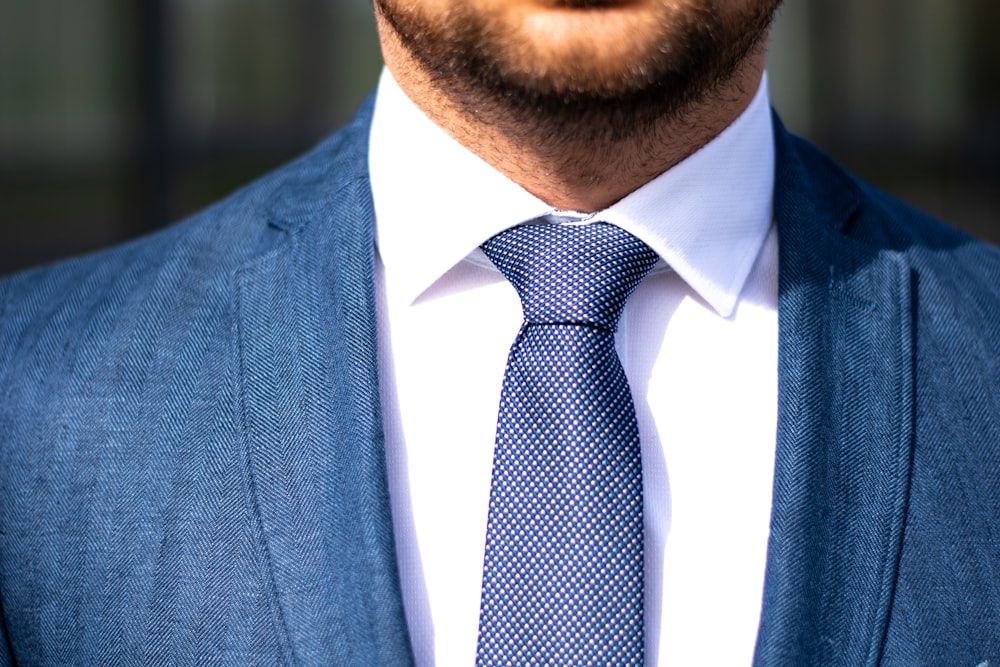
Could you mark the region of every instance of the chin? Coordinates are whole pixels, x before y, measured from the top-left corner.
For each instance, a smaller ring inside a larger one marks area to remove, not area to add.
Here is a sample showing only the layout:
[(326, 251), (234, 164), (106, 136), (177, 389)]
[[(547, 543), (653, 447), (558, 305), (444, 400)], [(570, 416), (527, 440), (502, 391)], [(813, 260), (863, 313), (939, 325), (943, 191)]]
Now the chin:
[(671, 113), (698, 99), (732, 74), (765, 34), (780, 0), (517, 0), (376, 0), (381, 23), (393, 31), (411, 58), (448, 97), (471, 109), (491, 104), (499, 110), (495, 118), (502, 119), (507, 112), (522, 116), (539, 113), (567, 121), (594, 110), (620, 115), (624, 110), (647, 106), (649, 114)]
[(664, 48), (678, 38), (672, 31), (680, 26), (680, 18), (667, 4), (648, 2), (618, 2), (580, 8), (563, 6), (534, 9), (540, 3), (536, 2), (527, 7), (510, 7), (505, 22), (490, 29), (483, 35), (483, 46), (493, 57), (496, 66), (506, 78), (544, 93), (582, 92), (611, 95), (651, 83), (670, 63)]

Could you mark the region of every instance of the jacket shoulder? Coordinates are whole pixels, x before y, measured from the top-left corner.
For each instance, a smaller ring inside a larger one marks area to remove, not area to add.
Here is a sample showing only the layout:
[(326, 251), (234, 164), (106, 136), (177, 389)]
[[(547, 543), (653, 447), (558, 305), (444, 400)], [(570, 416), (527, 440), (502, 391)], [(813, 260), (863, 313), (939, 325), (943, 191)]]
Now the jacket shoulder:
[(356, 179), (358, 166), (367, 159), (360, 148), (368, 132), (364, 108), (357, 119), (302, 156), (201, 211), (162, 230), (108, 249), (24, 271), (0, 280), (0, 380), (5, 366), (43, 333), (57, 339), (91, 327), (98, 319), (115, 320), (151, 304), (178, 315), (222, 298), (240, 267), (271, 249), (285, 238), (292, 217), (282, 207), (284, 202), (295, 201), (300, 207), (311, 205), (301, 200), (317, 196), (316, 192), (331, 194), (347, 180)]
[(779, 152), (782, 156), (783, 167), (779, 166), (779, 193), (784, 170), (791, 185), (784, 189), (811, 190), (796, 200), (812, 202), (816, 206), (835, 210), (822, 213), (843, 226), (837, 231), (848, 240), (876, 252), (898, 252), (924, 280), (961, 283), (964, 289), (976, 292), (983, 298), (1000, 302), (1000, 248), (970, 236), (950, 225), (918, 210), (853, 175), (808, 141), (787, 133), (779, 127)]

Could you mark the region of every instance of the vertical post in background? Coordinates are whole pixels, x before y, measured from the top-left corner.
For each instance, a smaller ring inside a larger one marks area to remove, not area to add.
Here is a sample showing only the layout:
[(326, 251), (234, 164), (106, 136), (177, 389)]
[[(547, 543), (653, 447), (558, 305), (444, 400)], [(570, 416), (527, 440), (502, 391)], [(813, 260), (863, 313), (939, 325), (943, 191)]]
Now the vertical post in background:
[(767, 66), (771, 100), (786, 126), (795, 133), (812, 136), (814, 121), (814, 58), (810, 39), (811, 3), (803, 1), (785, 3), (778, 15), (770, 35), (770, 47)]
[(132, 5), (137, 26), (135, 33), (137, 92), (136, 173), (133, 177), (137, 180), (134, 231), (139, 234), (162, 226), (171, 220), (171, 196), (174, 177), (175, 161), (171, 146), (173, 128), (170, 95), (169, 27), (170, 23), (168, 0), (142, 0)]
[(975, 159), (977, 168), (988, 170), (996, 183), (996, 176), (1000, 171), (1000, 162), (997, 158), (1000, 153), (1000, 42), (995, 34), (1000, 21), (1000, 5), (994, 0), (970, 0), (971, 11), (966, 13), (976, 18), (967, 22), (967, 38), (962, 65), (968, 76), (968, 94), (969, 114), (968, 141)]
[(850, 73), (844, 63), (844, 52), (850, 49), (851, 30), (849, 16), (851, 8), (851, 0), (812, 0), (808, 17), (808, 29), (813, 81), (811, 88), (812, 101), (811, 118), (812, 138), (822, 145), (837, 146), (843, 141), (844, 101), (850, 93), (849, 84)]
[(334, 64), (329, 46), (331, 41), (335, 42), (338, 36), (330, 30), (343, 27), (330, 22), (330, 0), (289, 0), (297, 47), (293, 63), (295, 81), (294, 100), (290, 110), (297, 122), (298, 127), (310, 133), (329, 126), (329, 120), (323, 117), (328, 113), (330, 91), (338, 89)]

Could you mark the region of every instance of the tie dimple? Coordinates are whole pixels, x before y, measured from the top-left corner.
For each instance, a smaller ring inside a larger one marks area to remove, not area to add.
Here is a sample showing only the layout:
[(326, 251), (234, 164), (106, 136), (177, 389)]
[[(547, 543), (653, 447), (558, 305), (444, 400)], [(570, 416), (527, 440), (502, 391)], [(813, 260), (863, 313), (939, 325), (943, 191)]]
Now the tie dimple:
[(478, 665), (637, 665), (643, 662), (643, 554), (641, 465), (637, 427), (631, 395), (614, 347), (613, 333), (628, 296), (657, 261), (656, 253), (624, 231), (605, 222), (583, 225), (528, 225), (510, 229), (488, 240), (482, 249), (514, 286), (520, 296), (526, 320), (509, 354), (501, 398), (490, 499), (477, 656)]

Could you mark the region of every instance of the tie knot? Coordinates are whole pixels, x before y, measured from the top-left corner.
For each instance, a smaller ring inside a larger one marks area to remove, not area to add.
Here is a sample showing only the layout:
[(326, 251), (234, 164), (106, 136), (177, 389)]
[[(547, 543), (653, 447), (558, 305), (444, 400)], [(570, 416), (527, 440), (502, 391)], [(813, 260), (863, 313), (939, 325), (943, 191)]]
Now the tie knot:
[(657, 254), (645, 244), (624, 230), (606, 223), (578, 224), (530, 224), (512, 228), (498, 234), (484, 243), (481, 249), (514, 286), (521, 300), (525, 321), (538, 324), (579, 324), (593, 326), (613, 332), (628, 297), (657, 261)]

